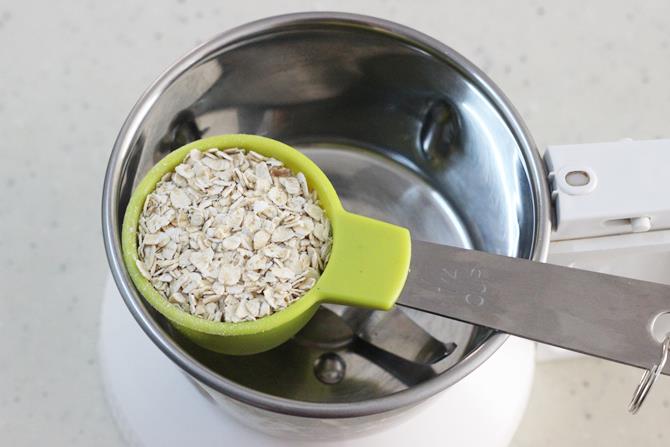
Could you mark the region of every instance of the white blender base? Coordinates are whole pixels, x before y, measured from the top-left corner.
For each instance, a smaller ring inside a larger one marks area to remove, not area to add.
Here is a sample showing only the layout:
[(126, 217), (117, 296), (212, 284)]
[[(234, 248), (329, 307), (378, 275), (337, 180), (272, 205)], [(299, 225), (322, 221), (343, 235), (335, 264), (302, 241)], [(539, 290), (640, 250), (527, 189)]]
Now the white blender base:
[(496, 447), (508, 445), (519, 424), (528, 400), (533, 377), (535, 348), (532, 342), (512, 337), (487, 361), (458, 383), (433, 398), (410, 418), (387, 430), (360, 438), (330, 442), (315, 442), (305, 443), (271, 437), (253, 430), (232, 419), (202, 394), (177, 366), (170, 361), (143, 332), (127, 309), (112, 280), (108, 277), (103, 300), (99, 346), (104, 388), (112, 413), (123, 436), (130, 445), (151, 447), (188, 446), (332, 446), (352, 447), (426, 445), (440, 439), (440, 445)]

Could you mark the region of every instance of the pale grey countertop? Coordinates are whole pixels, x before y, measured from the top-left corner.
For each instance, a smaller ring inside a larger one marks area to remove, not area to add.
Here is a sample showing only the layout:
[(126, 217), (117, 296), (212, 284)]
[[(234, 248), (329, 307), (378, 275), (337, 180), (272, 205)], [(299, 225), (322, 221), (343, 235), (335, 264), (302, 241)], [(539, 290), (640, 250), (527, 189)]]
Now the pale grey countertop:
[[(144, 88), (166, 67), (194, 45), (225, 29), (264, 16), (303, 10), (341, 10), (376, 15), (412, 26), (445, 42), (475, 62), (493, 78), (517, 106), (541, 147), (549, 143), (587, 142), (669, 136), (670, 84), (670, 3), (665, 0), (639, 2), (613, 1), (515, 2), (287, 1), (283, 2), (161, 1), (130, 2), (1, 0), (0, 5), (0, 128), (2, 155), (0, 166), (0, 305), (0, 445), (81, 445), (114, 446), (123, 444), (104, 403), (95, 351), (99, 308), (107, 267), (101, 240), (99, 211), (102, 179), (109, 151), (122, 121)], [(543, 445), (603, 446), (622, 445), (667, 445), (670, 441), (670, 379), (664, 378), (648, 406), (634, 419), (625, 414), (624, 404), (639, 372), (596, 360), (575, 360), (540, 365), (531, 403), (514, 445), (520, 447)]]

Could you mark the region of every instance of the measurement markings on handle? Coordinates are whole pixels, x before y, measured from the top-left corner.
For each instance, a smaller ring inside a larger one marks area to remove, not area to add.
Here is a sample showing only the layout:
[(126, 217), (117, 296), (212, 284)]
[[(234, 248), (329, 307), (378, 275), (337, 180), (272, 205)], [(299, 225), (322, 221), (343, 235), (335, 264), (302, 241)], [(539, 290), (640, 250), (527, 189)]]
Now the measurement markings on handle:
[(457, 279), (458, 275), (458, 270), (455, 270), (451, 271), (443, 267), (442, 271), (443, 275), (442, 275), (441, 279), (444, 283), (449, 281), (449, 279), (453, 280)]
[(483, 271), (478, 267), (474, 267), (470, 270), (469, 275), (471, 279), (476, 279), (479, 284), (472, 284), (474, 287), (475, 285), (479, 286), (479, 291), (472, 293), (467, 293), (464, 298), (466, 303), (476, 307), (480, 307), (486, 303), (486, 299), (485, 296), (488, 289), (486, 284), (482, 281)]
[[(461, 291), (467, 291), (464, 296), (465, 302), (470, 305), (480, 307), (486, 303), (486, 295), (488, 288), (482, 279), (485, 275), (483, 270), (478, 267), (473, 267), (468, 271), (467, 269), (465, 274), (457, 269), (450, 270), (446, 268), (442, 268), (440, 278), (442, 284), (451, 286), (446, 290)], [(442, 291), (441, 287), (437, 288), (438, 293)], [(454, 287), (456, 284), (462, 287)]]

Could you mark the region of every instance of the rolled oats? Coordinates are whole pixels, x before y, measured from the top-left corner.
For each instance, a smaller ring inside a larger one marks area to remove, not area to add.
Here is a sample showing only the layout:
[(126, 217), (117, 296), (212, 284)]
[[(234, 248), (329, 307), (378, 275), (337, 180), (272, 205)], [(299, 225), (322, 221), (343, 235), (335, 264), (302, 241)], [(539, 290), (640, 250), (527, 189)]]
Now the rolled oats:
[(140, 272), (168, 302), (192, 314), (211, 321), (237, 322), (257, 319), (281, 310), (303, 295), (314, 286), (328, 259), (332, 242), (330, 224), (314, 192), (309, 190), (305, 176), (301, 173), (294, 174), (279, 161), (254, 152), (237, 149), (220, 150), (216, 148), (203, 152), (194, 149), (172, 173), (166, 174), (146, 200), (139, 222), (137, 266)]

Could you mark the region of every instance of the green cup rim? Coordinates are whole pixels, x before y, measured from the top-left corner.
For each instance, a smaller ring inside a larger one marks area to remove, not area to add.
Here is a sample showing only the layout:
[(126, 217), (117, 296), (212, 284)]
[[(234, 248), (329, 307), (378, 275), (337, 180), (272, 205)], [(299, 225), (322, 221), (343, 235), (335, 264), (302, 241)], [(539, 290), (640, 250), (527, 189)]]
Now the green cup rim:
[[(295, 172), (303, 172), (311, 189), (316, 190), (320, 202), (331, 222), (333, 238), (333, 249), (336, 239), (336, 215), (344, 211), (334, 188), (327, 177), (313, 161), (295, 149), (281, 142), (263, 136), (240, 134), (230, 134), (210, 137), (194, 141), (171, 152), (152, 167), (137, 185), (131, 196), (125, 212), (122, 228), (122, 250), (125, 265), (132, 280), (140, 294), (155, 309), (173, 323), (184, 328), (207, 334), (227, 336), (236, 336), (256, 334), (272, 330), (297, 318), (323, 299), (318, 287), (318, 282), (304, 295), (300, 297), (283, 309), (270, 315), (256, 320), (233, 323), (212, 321), (197, 317), (168, 302), (140, 272), (136, 264), (138, 257), (137, 233), (140, 215), (147, 197), (154, 190), (156, 185), (164, 175), (174, 170), (193, 149), (204, 151), (213, 148), (223, 149), (238, 148), (249, 150), (278, 159)], [(321, 275), (325, 274), (328, 263)]]

